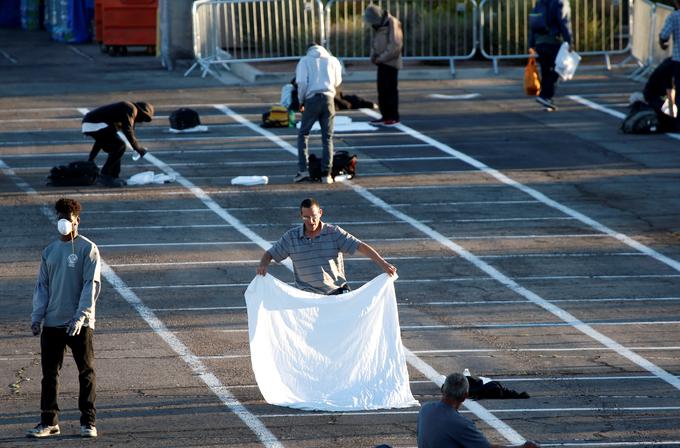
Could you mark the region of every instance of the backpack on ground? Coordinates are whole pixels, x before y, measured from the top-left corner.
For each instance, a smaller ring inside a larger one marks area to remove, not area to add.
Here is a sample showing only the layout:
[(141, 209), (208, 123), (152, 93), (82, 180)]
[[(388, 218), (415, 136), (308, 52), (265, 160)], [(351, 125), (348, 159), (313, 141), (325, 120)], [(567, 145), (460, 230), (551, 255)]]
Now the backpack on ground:
[(621, 130), (627, 134), (648, 134), (662, 132), (657, 112), (649, 105), (642, 101), (636, 101), (630, 106), (630, 110), (624, 119), (621, 125)]
[(179, 108), (171, 113), (169, 117), (170, 126), (172, 129), (181, 130), (190, 129), (198, 126), (201, 124), (199, 114), (195, 110), (188, 108)]
[(51, 169), (48, 178), (48, 185), (55, 186), (86, 186), (94, 184), (99, 174), (99, 169), (94, 161), (77, 161), (64, 165), (56, 166)]
[(294, 127), (294, 118), (291, 120), (289, 109), (282, 105), (278, 104), (271, 106), (270, 110), (262, 114), (262, 127), (268, 128), (281, 127)]
[(538, 0), (529, 15), (529, 28), (533, 33), (540, 34), (550, 34), (550, 25), (549, 14), (550, 0)]
[[(334, 180), (336, 176), (343, 175), (347, 175), (348, 180), (356, 176), (356, 166), (358, 159), (355, 154), (350, 154), (346, 151), (342, 150), (340, 151), (335, 151), (333, 158), (333, 166), (330, 174)], [(322, 176), (321, 161), (315, 154), (310, 154), (308, 160), (308, 170), (310, 174), (310, 179), (320, 181)]]

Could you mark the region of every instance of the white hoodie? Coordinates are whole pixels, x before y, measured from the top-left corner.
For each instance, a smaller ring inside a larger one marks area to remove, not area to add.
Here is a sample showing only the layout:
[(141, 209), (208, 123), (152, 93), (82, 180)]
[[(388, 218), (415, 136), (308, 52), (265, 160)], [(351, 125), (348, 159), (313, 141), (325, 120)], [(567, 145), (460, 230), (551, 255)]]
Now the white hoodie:
[(340, 62), (323, 47), (318, 45), (314, 45), (308, 49), (307, 54), (299, 62), (296, 69), (296, 80), (298, 87), (298, 95), (300, 104), (304, 104), (306, 98), (309, 98), (318, 93), (322, 93), (332, 98), (335, 97), (336, 90), (342, 82), (342, 70)]

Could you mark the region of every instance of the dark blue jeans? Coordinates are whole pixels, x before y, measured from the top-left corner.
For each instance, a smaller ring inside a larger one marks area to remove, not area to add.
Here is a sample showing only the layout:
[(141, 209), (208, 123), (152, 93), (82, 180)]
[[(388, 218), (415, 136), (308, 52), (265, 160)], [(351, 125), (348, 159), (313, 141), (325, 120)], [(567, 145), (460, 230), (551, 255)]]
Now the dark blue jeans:
[(56, 425), (59, 421), (59, 414), (60, 410), (57, 402), (59, 387), (59, 376), (63, 363), (64, 355), (67, 345), (71, 350), (79, 372), (79, 409), (81, 413), (80, 421), (81, 425), (94, 425), (96, 417), (95, 401), (96, 397), (96, 377), (94, 369), (93, 332), (89, 327), (83, 327), (79, 335), (73, 336), (67, 336), (66, 328), (44, 327), (41, 336), (41, 361), (43, 373), (41, 395), (41, 424)]
[(555, 93), (555, 86), (560, 76), (555, 71), (555, 61), (561, 45), (561, 43), (543, 43), (536, 45), (536, 50), (539, 55), (538, 61), (541, 69), (541, 85), (540, 96), (545, 99), (552, 99)]

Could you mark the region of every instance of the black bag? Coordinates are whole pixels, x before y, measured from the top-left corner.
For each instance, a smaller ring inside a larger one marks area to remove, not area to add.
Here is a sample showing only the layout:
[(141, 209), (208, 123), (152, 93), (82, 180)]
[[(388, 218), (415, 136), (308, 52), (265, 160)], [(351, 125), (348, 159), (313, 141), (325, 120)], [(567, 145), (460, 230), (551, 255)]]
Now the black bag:
[(169, 117), (170, 126), (172, 129), (181, 130), (193, 128), (200, 125), (200, 121), (199, 114), (195, 110), (188, 108), (181, 108), (172, 112)]
[(642, 101), (636, 101), (630, 106), (630, 110), (621, 125), (621, 129), (624, 133), (631, 134), (648, 134), (660, 132), (664, 132), (661, 128), (658, 113), (650, 106)]
[(67, 165), (62, 165), (51, 168), (48, 178), (48, 185), (55, 186), (86, 186), (94, 184), (99, 174), (99, 169), (94, 161), (78, 161), (72, 162)]
[[(332, 170), (330, 174), (333, 179), (337, 176), (346, 174), (349, 180), (356, 176), (356, 166), (358, 159), (355, 154), (349, 154), (346, 150), (334, 151)], [(322, 176), (321, 165), (321, 160), (314, 154), (310, 154), (308, 160), (308, 169), (312, 180), (320, 181)]]
[(526, 399), (530, 398), (529, 394), (525, 392), (519, 392), (505, 388), (502, 384), (497, 381), (491, 381), (484, 383), (482, 379), (470, 376), (466, 376), (469, 384), (469, 398), (477, 400), (482, 399)]
[(550, 0), (538, 0), (529, 15), (529, 28), (533, 33), (540, 34), (548, 34), (550, 31), (550, 21), (549, 14)]

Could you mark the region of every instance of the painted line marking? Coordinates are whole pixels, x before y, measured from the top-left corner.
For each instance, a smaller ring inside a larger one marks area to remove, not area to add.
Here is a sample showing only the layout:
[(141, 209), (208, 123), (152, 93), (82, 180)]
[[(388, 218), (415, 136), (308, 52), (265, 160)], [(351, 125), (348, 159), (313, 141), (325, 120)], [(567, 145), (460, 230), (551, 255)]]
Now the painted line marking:
[[(652, 407), (576, 407), (554, 408), (530, 408), (490, 409), (489, 412), (496, 413), (564, 413), (580, 412), (585, 413), (596, 412), (634, 412), (665, 411), (667, 412), (680, 410), (680, 406), (656, 406)], [(345, 416), (346, 417), (372, 415), (403, 415), (418, 414), (419, 410), (408, 410), (400, 411), (378, 411), (336, 412), (338, 413), (324, 412), (290, 413), (268, 414), (258, 414), (257, 416), (262, 419), (271, 418), (284, 418), (307, 417)], [(471, 410), (460, 412), (464, 413), (475, 413)], [(471, 400), (466, 400), (464, 403)], [(477, 402), (472, 403), (477, 404)]]
[[(568, 348), (558, 349), (554, 348), (510, 349), (472, 349), (450, 350), (426, 350), (412, 351), (413, 354), (424, 355), (445, 354), (468, 353), (508, 353), (531, 352), (545, 352), (552, 353), (567, 352), (588, 351), (605, 352), (610, 350), (605, 347), (587, 347), (577, 348)], [(249, 358), (251, 354), (239, 354), (235, 355), (216, 355), (196, 356), (200, 359), (220, 360), (225, 359)], [(680, 346), (674, 347), (630, 347), (633, 349), (648, 351), (676, 351), (680, 350)], [(243, 333), (247, 332), (247, 329), (236, 329), (232, 330), (217, 330), (221, 332), (235, 333), (236, 332)], [(648, 378), (658, 379), (655, 375)], [(425, 383), (432, 383), (429, 380)]]
[[(408, 302), (398, 301), (398, 307), (411, 307), (448, 306), (457, 306), (498, 305), (507, 305), (514, 306), (518, 304), (527, 304), (527, 300), (500, 300), (492, 301), (475, 301), (465, 302), (461, 301), (441, 302)], [(614, 298), (592, 299), (558, 299), (552, 300), (552, 302), (567, 303), (620, 302), (645, 302), (668, 301), (680, 301), (680, 297), (660, 297), (656, 298)], [(216, 307), (197, 307), (163, 308), (153, 308), (152, 311), (173, 312), (185, 312), (213, 310), (227, 310), (246, 309), (246, 306), (218, 306)], [(252, 263), (259, 262), (259, 260)], [(109, 266), (114, 267), (114, 265)]]
[[(599, 111), (620, 119), (625, 119), (626, 114), (612, 109), (594, 102), (586, 99), (581, 96), (575, 95), (571, 95), (567, 97), (574, 101), (584, 105), (595, 110)], [(666, 136), (673, 139), (680, 140), (680, 134), (674, 133), (665, 133)]]
[[(680, 390), (680, 379), (619, 343), (589, 326), (579, 319), (516, 282), (459, 245), (427, 226), (394, 208), (362, 187), (350, 184), (359, 194), (375, 204), (382, 204), (385, 211), (412, 224), (413, 227), (430, 236), (514, 292), (526, 298), (533, 303), (568, 323), (583, 333), (615, 351), (621, 356), (626, 358)], [(656, 251), (621, 233), (617, 232), (587, 216), (548, 197), (539, 191), (518, 182), (502, 173), (469, 156), (404, 125), (399, 123), (398, 128), (416, 139), (430, 144), (448, 154), (455, 155), (465, 162), (506, 185), (514, 187), (549, 206), (577, 219), (583, 223), (659, 261), (680, 272), (680, 263)], [(366, 109), (361, 110), (369, 116), (378, 116), (376, 112)]]
[[(573, 258), (596, 257), (627, 257), (631, 256), (636, 257), (644, 256), (644, 254), (636, 253), (620, 253), (610, 252), (608, 253), (577, 253), (547, 254), (535, 254), (531, 253), (525, 254), (491, 255), (479, 257), (483, 259), (549, 258), (559, 257), (564, 258), (575, 257)], [(259, 259), (245, 259), (235, 260), (231, 260), (191, 261), (157, 262), (119, 263), (109, 265), (113, 267), (145, 267), (168, 266), (190, 266), (194, 265), (199, 266), (204, 265), (235, 264), (233, 265), (259, 263)], [(402, 261), (415, 260), (419, 261), (428, 260), (446, 260), (450, 258), (449, 256), (395, 256), (384, 257), (389, 260)], [(373, 261), (368, 258), (362, 257), (349, 256), (345, 258), (354, 261)], [(459, 302), (462, 303), (471, 303), (469, 302)]]
[[(511, 200), (509, 201), (468, 201), (446, 202), (427, 202), (391, 204), (395, 207), (418, 207), (452, 205), (502, 205), (506, 204), (510, 205), (521, 204), (536, 204), (540, 201), (532, 200), (519, 200), (517, 201)], [(146, 210), (142, 209), (136, 210), (97, 210), (91, 208), (82, 215), (105, 213), (111, 214), (160, 213), (171, 212), (169, 213), (186, 212), (192, 213), (195, 212), (211, 212), (211, 210), (202, 208), (168, 209), (152, 209)], [(262, 207), (222, 207), (228, 211), (261, 211)], [(270, 210), (296, 210), (300, 207), (294, 206), (266, 206)], [(379, 208), (371, 203), (369, 206), (375, 208)], [(237, 193), (240, 191), (236, 190), (233, 192)]]
[[(460, 325), (401, 325), (401, 330), (410, 330), (414, 331), (423, 330), (449, 330), (466, 329), (523, 328), (542, 328), (561, 327), (572, 326), (569, 322), (521, 322), (519, 323), (475, 323)], [(617, 326), (640, 325), (676, 325), (680, 324), (680, 320), (658, 321), (613, 321), (595, 320), (593, 321), (583, 321), (583, 325), (596, 326)]]
[[(511, 281), (544, 281), (548, 280), (552, 281), (567, 280), (608, 280), (633, 279), (680, 278), (680, 274), (660, 275), (630, 275), (629, 276), (619, 275), (587, 276), (532, 276), (504, 277)], [(486, 277), (469, 277), (449, 278), (427, 279), (406, 279), (399, 277), (398, 284), (446, 283), (472, 282), (493, 281), (497, 281), (497, 279)], [(132, 289), (161, 289), (165, 287), (170, 288), (207, 288), (230, 287), (246, 285), (249, 283), (223, 283), (219, 284), (177, 284), (155, 285), (131, 286)], [(363, 280), (353, 280), (347, 282), (350, 284), (356, 284), (360, 285), (366, 283), (369, 279)], [(532, 303), (526, 301), (523, 303)]]
[(439, 94), (438, 93), (427, 95), (431, 98), (437, 99), (458, 100), (464, 100), (477, 98), (481, 96), (479, 93), (463, 94), (455, 95)]
[[(401, 331), (419, 331), (442, 330), (494, 329), (519, 328), (551, 328), (572, 326), (566, 322), (528, 322), (524, 323), (503, 323), (495, 324), (473, 323), (462, 325), (400, 325)], [(620, 321), (616, 322), (600, 321), (584, 321), (583, 324), (590, 326), (613, 326), (646, 325), (652, 326), (657, 325), (676, 325), (680, 324), (680, 320), (674, 320), (670, 321)], [(421, 351), (417, 353), (435, 354), (436, 353), (455, 353), (458, 351), (452, 350), (431, 350), (427, 351)], [(218, 332), (247, 332), (248, 328), (237, 328), (226, 330), (214, 330)], [(608, 350), (617, 351), (614, 347), (602, 346), (600, 350)], [(674, 350), (678, 348), (670, 346), (669, 350)], [(478, 350), (472, 349), (468, 352), (474, 352)], [(512, 349), (508, 349), (508, 351), (519, 351)], [(485, 351), (480, 349), (479, 351)], [(627, 349), (632, 350), (632, 348)]]
[[(274, 448), (284, 448), (278, 440), (255, 415), (248, 411), (206, 366), (192, 353), (190, 349), (177, 338), (165, 325), (141, 300), (111, 268), (102, 258), (101, 262), (102, 266), (101, 272), (104, 277), (114, 288), (123, 299), (132, 307), (157, 335), (165, 341), (220, 400), (224, 404), (250, 428), (264, 446)], [(20, 179), (2, 159), (0, 159), (0, 168), (4, 174), (14, 180), (17, 185), (23, 185), (22, 190), (30, 196), (40, 197), (38, 192)], [(40, 208), (46, 217), (52, 221), (56, 220), (53, 213), (44, 203)]]
[[(84, 227), (82, 228), (92, 231), (130, 230), (134, 229), (143, 230), (173, 229), (184, 228), (192, 229), (209, 228), (223, 228), (234, 227), (228, 224), (193, 224), (191, 225), (139, 225)], [(419, 222), (428, 223), (474, 223), (497, 222), (530, 222), (572, 220), (574, 218), (566, 217), (530, 217), (526, 218), (485, 219), (437, 220), (422, 220)], [(333, 223), (337, 225), (373, 225), (396, 224), (404, 224), (399, 220), (384, 220), (362, 221), (346, 221), (338, 220)], [(249, 223), (249, 227), (276, 227), (284, 225), (294, 227), (298, 222), (291, 222), (289, 223)]]
[[(598, 234), (536, 234), (534, 235), (500, 235), (478, 236), (457, 236), (441, 237), (450, 239), (463, 240), (497, 240), (520, 239), (541, 239), (580, 238), (597, 238), (606, 237), (606, 235)], [(97, 245), (100, 247), (110, 248), (119, 247), (144, 247), (167, 246), (197, 246), (204, 245), (208, 246), (217, 245), (253, 244), (253, 242), (247, 241), (223, 241), (219, 242), (211, 241), (205, 241), (203, 242), (187, 242), (165, 243), (131, 243), (107, 244)], [(421, 238), (371, 238), (365, 240), (370, 242), (409, 241), (417, 241), (430, 240), (431, 238)]]
[[(198, 149), (190, 148), (183, 150), (170, 150), (154, 149), (153, 152), (156, 156), (163, 155), (173, 155), (192, 156), (198, 154), (235, 153), (273, 152), (280, 152), (280, 148), (272, 146), (267, 148), (226, 148), (218, 147), (206, 149)], [(41, 159), (50, 158), (60, 158), (78, 156), (83, 156), (83, 152), (72, 152), (46, 153), (38, 154), (34, 153), (28, 154), (3, 154), (4, 160), (11, 159), (28, 159), (37, 158)], [(397, 144), (393, 145), (373, 145), (351, 146), (337, 146), (337, 150), (358, 151), (363, 151), (377, 149), (414, 148), (426, 148), (430, 146), (426, 144)], [(309, 150), (319, 150), (322, 148), (312, 145)], [(0, 122), (9, 121), (13, 120), (0, 120)], [(82, 119), (78, 118), (79, 122)]]
[[(610, 350), (606, 347), (598, 346), (600, 347), (584, 347), (562, 348), (553, 348), (549, 347), (541, 348), (521, 348), (499, 349), (462, 349), (440, 350), (425, 350), (413, 351), (413, 353), (420, 354), (436, 354), (459, 353), (499, 353), (522, 352), (567, 352), (590, 351), (605, 351)], [(673, 351), (680, 350), (680, 346), (670, 346), (668, 347), (630, 347), (631, 350), (658, 351)]]

